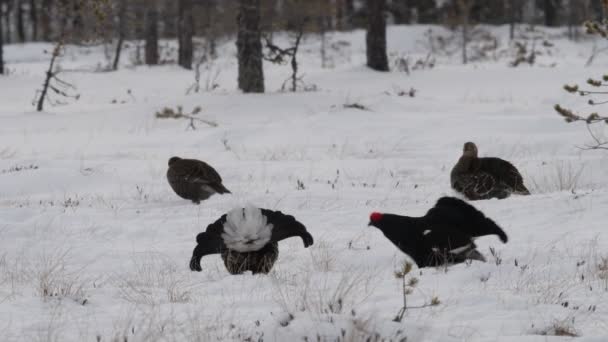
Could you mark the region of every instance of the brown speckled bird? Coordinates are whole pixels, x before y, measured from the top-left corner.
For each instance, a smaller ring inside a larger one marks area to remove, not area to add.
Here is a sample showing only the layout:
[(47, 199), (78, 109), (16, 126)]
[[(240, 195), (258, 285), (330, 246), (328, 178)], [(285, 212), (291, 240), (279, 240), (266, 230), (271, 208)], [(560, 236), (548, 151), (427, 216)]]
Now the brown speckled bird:
[(480, 200), (493, 198), (504, 199), (512, 194), (529, 195), (530, 193), (524, 184), (523, 179), (517, 168), (509, 162), (499, 158), (491, 157), (479, 158), (476, 145), (472, 142), (466, 142), (464, 146), (462, 155), (452, 170), (450, 176), (452, 188), (461, 193), (469, 200)]
[(203, 161), (192, 159), (184, 159), (177, 157), (171, 157), (168, 163), (167, 179), (171, 187), (177, 195), (198, 204), (203, 200), (207, 199), (212, 195), (216, 193), (221, 194), (230, 193), (230, 191), (224, 187), (220, 176), (215, 169)]

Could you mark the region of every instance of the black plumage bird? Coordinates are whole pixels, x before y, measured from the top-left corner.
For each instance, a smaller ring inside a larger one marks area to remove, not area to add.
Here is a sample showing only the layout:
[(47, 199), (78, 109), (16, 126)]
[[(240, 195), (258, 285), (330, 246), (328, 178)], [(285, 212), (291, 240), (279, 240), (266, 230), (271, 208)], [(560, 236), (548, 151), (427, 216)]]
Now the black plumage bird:
[(222, 179), (215, 169), (203, 161), (192, 159), (184, 159), (177, 157), (171, 157), (168, 162), (167, 180), (176, 194), (197, 204), (216, 193), (220, 194), (231, 193), (222, 183)]
[(517, 168), (507, 161), (499, 158), (491, 157), (487, 157), (479, 158), (477, 148), (475, 144), (471, 142), (464, 143), (463, 153), (456, 164), (453, 168), (450, 175), (451, 185), (453, 189), (463, 194), (468, 200), (480, 200), (493, 198), (504, 199), (512, 194), (529, 195), (530, 193), (524, 184), (523, 179)]
[(507, 235), (496, 223), (472, 206), (462, 200), (451, 197), (442, 197), (437, 202), (423, 217), (410, 217), (391, 214), (371, 213), (369, 225), (376, 227), (381, 230), (386, 237), (402, 251), (412, 258), (419, 267), (440, 266), (438, 265), (461, 263), (468, 259), (485, 261), (484, 257), (476, 248), (474, 238), (487, 235), (497, 235), (504, 244), (508, 241)]
[(278, 242), (284, 239), (297, 236), (303, 239), (305, 249), (313, 244), (313, 237), (307, 232), (306, 227), (292, 216), (286, 215), (279, 211), (275, 211), (253, 207), (246, 207), (233, 209), (208, 226), (205, 232), (198, 234), (197, 239), (197, 245), (194, 249), (190, 263), (190, 270), (195, 271), (202, 271), (200, 261), (203, 256), (213, 254), (220, 254), (228, 271), (232, 274), (240, 274), (246, 271), (254, 273), (269, 273), (278, 257)]

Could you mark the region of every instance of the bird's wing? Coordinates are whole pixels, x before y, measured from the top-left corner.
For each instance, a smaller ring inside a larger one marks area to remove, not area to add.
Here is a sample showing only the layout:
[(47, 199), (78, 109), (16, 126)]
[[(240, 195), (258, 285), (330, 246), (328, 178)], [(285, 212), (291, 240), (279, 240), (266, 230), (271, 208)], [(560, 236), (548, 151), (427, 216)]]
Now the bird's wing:
[(218, 219), (213, 223), (208, 225), (205, 231), (207, 233), (216, 236), (221, 236), (224, 230), (224, 223), (226, 222), (227, 218), (227, 214), (224, 214)]
[(271, 242), (277, 242), (292, 237), (298, 237), (302, 238), (305, 247), (308, 247), (314, 243), (314, 240), (311, 234), (307, 231), (305, 226), (290, 215), (286, 215), (279, 211), (274, 211), (266, 209), (262, 209), (262, 213), (268, 218), (268, 223), (272, 224), (273, 226), (271, 238)]
[(183, 159), (176, 162), (169, 170), (172, 178), (179, 179), (191, 183), (209, 184), (210, 183), (221, 183), (222, 179), (215, 169), (206, 163), (198, 160), (190, 159)]
[(188, 170), (187, 180), (194, 183), (203, 183), (207, 184), (210, 183), (221, 183), (222, 179), (215, 169), (206, 163), (201, 161), (196, 160), (195, 163), (192, 163)]
[(223, 224), (226, 219), (226, 215), (223, 215), (222, 217), (207, 227), (206, 231), (198, 234), (196, 238), (197, 246), (194, 248), (190, 262), (190, 269), (193, 271), (201, 271), (200, 262), (203, 256), (207, 255), (220, 253), (226, 248), (221, 236), (223, 229)]
[(471, 205), (459, 199), (451, 197), (444, 197), (439, 199), (435, 207), (427, 212), (426, 219), (430, 225), (450, 226), (459, 231), (472, 237), (477, 237), (494, 234), (499, 236), (502, 242), (507, 242), (508, 238), (505, 232), (494, 221), (487, 217), (480, 211)]
[(197, 235), (197, 246), (194, 248), (190, 262), (190, 269), (193, 271), (201, 271), (200, 262), (203, 256), (214, 254), (218, 254), (225, 250), (226, 248), (222, 239), (212, 234), (208, 234), (207, 232), (203, 232)]
[(458, 252), (459, 250), (472, 244), (472, 235), (450, 226), (437, 224), (430, 227), (425, 233), (422, 239), (424, 247), (430, 250), (435, 249), (452, 253)]
[(480, 164), (480, 170), (491, 174), (498, 180), (506, 185), (513, 192), (517, 192), (523, 194), (529, 194), (529, 192), (524, 185), (523, 178), (517, 168), (510, 162), (499, 158), (491, 157), (484, 158), (479, 158)]
[(468, 199), (473, 200), (487, 199), (491, 198), (491, 194), (496, 184), (496, 180), (491, 174), (484, 172), (476, 172), (471, 174), (461, 175), (456, 183), (455, 189), (462, 192)]

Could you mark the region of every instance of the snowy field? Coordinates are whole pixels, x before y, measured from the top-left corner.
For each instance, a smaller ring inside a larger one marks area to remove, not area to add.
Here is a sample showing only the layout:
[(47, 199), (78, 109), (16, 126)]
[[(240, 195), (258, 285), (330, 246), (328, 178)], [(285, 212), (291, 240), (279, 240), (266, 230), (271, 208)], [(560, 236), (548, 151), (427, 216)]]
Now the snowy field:
[[(535, 66), (508, 67), (511, 56), (500, 56), (462, 66), (458, 55), (438, 55), (434, 68), (404, 72), (377, 73), (364, 68), (364, 31), (331, 35), (330, 43), (342, 42), (329, 68), (321, 68), (318, 37), (307, 36), (300, 59), (305, 82), (316, 85), (317, 91), (289, 93), (279, 91), (283, 80), (289, 76), (289, 67), (265, 64), (266, 94), (242, 95), (236, 89), (236, 48), (231, 40), (220, 45), (220, 56), (201, 77), (201, 85), (217, 76), (215, 90), (185, 93), (194, 80), (193, 73), (171, 65), (155, 67), (132, 66), (133, 46), (128, 49), (119, 72), (99, 72), (107, 62), (102, 47), (70, 47), (61, 61), (62, 77), (75, 85), (80, 98), (36, 113), (31, 103), (48, 63), (47, 44), (10, 45), (4, 48), (10, 74), (0, 78), (0, 341), (406, 341), (608, 341), (608, 152), (577, 149), (591, 140), (583, 124), (567, 124), (551, 109), (555, 103), (584, 109), (584, 100), (564, 93), (561, 86), (604, 74), (608, 66), (606, 56), (599, 56), (591, 67), (584, 67), (594, 42), (572, 43), (553, 29), (551, 54), (538, 55)], [(403, 304), (402, 280), (394, 276), (407, 258), (376, 229), (367, 226), (369, 212), (376, 211), (422, 216), (441, 195), (456, 195), (449, 187), (449, 173), (467, 140), (476, 142), (481, 155), (505, 158), (518, 167), (533, 195), (473, 203), (505, 229), (511, 241), (504, 245), (494, 236), (478, 239), (479, 249), (489, 260), (443, 269), (415, 269), (407, 275), (409, 308), (400, 324), (393, 320)], [(231, 208), (248, 203), (292, 214), (307, 226), (316, 243), (306, 250), (298, 238), (281, 241), (279, 259), (270, 275), (229, 275), (218, 255), (203, 258), (201, 273), (187, 269), (197, 233)], [(176, 196), (166, 182), (167, 160), (174, 155), (205, 160), (218, 170), (233, 195), (215, 196), (197, 206)], [(428, 27), (389, 27), (388, 37), (391, 60), (399, 56), (424, 57), (428, 51), (423, 34)], [(188, 129), (188, 120), (157, 119), (154, 112), (179, 105), (187, 112), (200, 105), (200, 118), (218, 123), (216, 128), (198, 122), (196, 130)], [(507, 27), (491, 29), (499, 38), (499, 50), (508, 48)], [(399, 96), (411, 88), (417, 89), (415, 97)], [(347, 104), (361, 104), (368, 109), (348, 108)]]

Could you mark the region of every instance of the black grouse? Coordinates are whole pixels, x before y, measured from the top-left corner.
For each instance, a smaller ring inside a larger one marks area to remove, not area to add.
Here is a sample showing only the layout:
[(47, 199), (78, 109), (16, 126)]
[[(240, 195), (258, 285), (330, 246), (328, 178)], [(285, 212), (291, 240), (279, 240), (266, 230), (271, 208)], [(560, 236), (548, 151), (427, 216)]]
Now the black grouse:
[(236, 208), (221, 216), (218, 220), (207, 227), (206, 231), (199, 234), (196, 239), (197, 245), (194, 249), (190, 263), (190, 270), (195, 271), (202, 271), (200, 261), (203, 256), (211, 254), (220, 254), (228, 271), (232, 274), (240, 274), (246, 271), (252, 271), (253, 274), (270, 272), (278, 256), (278, 242), (287, 238), (299, 236), (303, 240), (305, 249), (313, 244), (313, 237), (307, 232), (306, 227), (292, 216), (286, 215), (281, 212), (249, 206), (244, 208)]
[(204, 200), (208, 199), (212, 195), (216, 193), (223, 194), (231, 192), (222, 185), (222, 179), (215, 169), (203, 161), (192, 159), (182, 159), (178, 157), (171, 157), (168, 162), (167, 180), (176, 194), (197, 204)]
[(472, 142), (468, 142), (464, 144), (463, 153), (457, 163), (453, 168), (450, 175), (451, 185), (454, 190), (463, 194), (468, 200), (480, 200), (494, 198), (503, 199), (512, 194), (529, 195), (530, 193), (524, 185), (523, 179), (517, 168), (509, 162), (499, 158), (491, 157), (487, 157), (479, 158), (476, 145)]
[(503, 243), (507, 243), (508, 238), (504, 231), (489, 218), (472, 206), (462, 200), (451, 197), (442, 197), (437, 202), (423, 217), (411, 217), (373, 212), (370, 216), (370, 225), (379, 228), (386, 237), (402, 251), (412, 258), (419, 267), (430, 267), (464, 262), (466, 259), (485, 261), (483, 255), (476, 250), (474, 238), (487, 235), (497, 235)]

